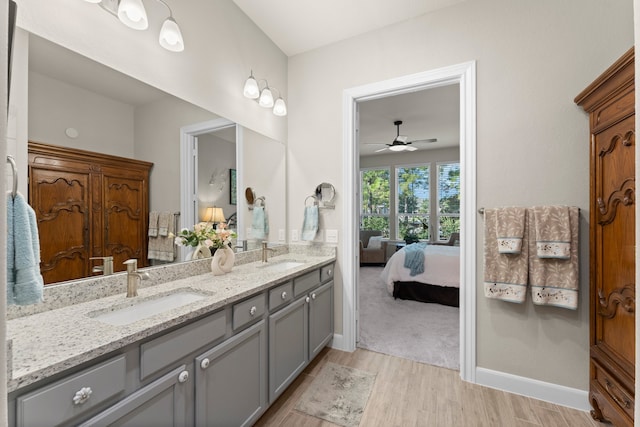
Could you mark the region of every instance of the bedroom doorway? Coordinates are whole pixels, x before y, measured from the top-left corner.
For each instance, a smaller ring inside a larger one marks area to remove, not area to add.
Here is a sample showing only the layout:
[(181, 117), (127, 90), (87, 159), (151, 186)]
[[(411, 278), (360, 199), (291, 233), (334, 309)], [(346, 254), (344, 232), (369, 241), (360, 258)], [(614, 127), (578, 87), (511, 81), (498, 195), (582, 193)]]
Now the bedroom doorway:
[(470, 62), (344, 90), (344, 138), (345, 142), (344, 171), (351, 171), (344, 176), (344, 188), (354, 188), (354, 193), (346, 196), (345, 219), (345, 238), (343, 248), (345, 256), (343, 292), (343, 334), (335, 345), (350, 352), (356, 349), (356, 345), (358, 310), (359, 248), (360, 196), (358, 192), (360, 175), (360, 160), (358, 151), (359, 123), (359, 105), (365, 102), (459, 83), (460, 111), (460, 164), (461, 168), (460, 183), (461, 190), (460, 207), (460, 284), (461, 282), (459, 320), (460, 329), (459, 338), (460, 347), (459, 356), (461, 377), (468, 381), (475, 382), (475, 261), (476, 257), (475, 238), (476, 233), (475, 198), (475, 62)]

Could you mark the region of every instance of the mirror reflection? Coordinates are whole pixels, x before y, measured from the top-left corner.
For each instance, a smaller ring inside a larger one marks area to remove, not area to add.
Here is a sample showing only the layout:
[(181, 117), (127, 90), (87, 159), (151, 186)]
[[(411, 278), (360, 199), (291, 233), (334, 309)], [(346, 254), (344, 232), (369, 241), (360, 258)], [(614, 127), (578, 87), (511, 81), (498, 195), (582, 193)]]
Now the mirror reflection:
[[(146, 244), (153, 231), (147, 225), (151, 214), (172, 213), (171, 223), (174, 233), (183, 227), (191, 228), (200, 221), (217, 223), (221, 218), (237, 232), (239, 240), (251, 239), (251, 215), (246, 200), (238, 195), (238, 185), (251, 185), (274, 203), (268, 205), (270, 231), (260, 239), (283, 244), (286, 226), (284, 169), (285, 165), (285, 152), (283, 144), (251, 130), (233, 124), (194, 137), (194, 164), (188, 169), (194, 175), (186, 176), (180, 165), (181, 147), (181, 128), (222, 118), (212, 113), (108, 68), (34, 35), (29, 35), (28, 140), (52, 146), (95, 153), (95, 160), (89, 162), (90, 176), (97, 170), (102, 171), (101, 183), (120, 189), (133, 186), (110, 176), (98, 160), (103, 156), (130, 159), (151, 164), (148, 176), (148, 206), (130, 210), (120, 208), (122, 201), (139, 189), (134, 189), (125, 195), (113, 196), (118, 200), (110, 209), (129, 215), (133, 212), (144, 217), (144, 229), (121, 230), (106, 228), (99, 244), (91, 242), (93, 225), (72, 238), (83, 242), (86, 250), (67, 253), (57, 247), (47, 262), (80, 257), (88, 264), (83, 273), (74, 272), (72, 277), (56, 276), (55, 282), (104, 273), (100, 266), (105, 256), (118, 256), (114, 252), (122, 251), (123, 256), (139, 258), (139, 267), (186, 260), (188, 255), (176, 249), (173, 259), (147, 259), (147, 247), (135, 256), (116, 246), (128, 232), (141, 235)], [(193, 203), (185, 209), (181, 197), (181, 181), (193, 182)], [(50, 235), (46, 229), (41, 229), (40, 242), (61, 241), (62, 235)], [(86, 182), (87, 191), (97, 191), (95, 180)], [(122, 271), (124, 266), (116, 259), (113, 264), (113, 271)], [(110, 215), (104, 211), (94, 217), (106, 221)], [(52, 183), (58, 177), (48, 176)], [(80, 185), (71, 179), (72, 185)]]

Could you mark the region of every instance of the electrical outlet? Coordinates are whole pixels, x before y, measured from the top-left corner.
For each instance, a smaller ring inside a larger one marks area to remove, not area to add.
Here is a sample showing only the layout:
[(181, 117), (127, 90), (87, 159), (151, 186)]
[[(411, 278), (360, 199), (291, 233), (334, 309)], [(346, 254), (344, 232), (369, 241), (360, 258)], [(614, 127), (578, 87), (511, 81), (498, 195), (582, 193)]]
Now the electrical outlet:
[(292, 229), (291, 232), (291, 238), (292, 242), (297, 242), (299, 239), (298, 230), (296, 229)]
[(338, 230), (334, 229), (327, 229), (325, 232), (325, 238), (327, 243), (338, 243)]
[(278, 232), (278, 237), (279, 241), (284, 241), (285, 239), (285, 230), (283, 229), (279, 229)]

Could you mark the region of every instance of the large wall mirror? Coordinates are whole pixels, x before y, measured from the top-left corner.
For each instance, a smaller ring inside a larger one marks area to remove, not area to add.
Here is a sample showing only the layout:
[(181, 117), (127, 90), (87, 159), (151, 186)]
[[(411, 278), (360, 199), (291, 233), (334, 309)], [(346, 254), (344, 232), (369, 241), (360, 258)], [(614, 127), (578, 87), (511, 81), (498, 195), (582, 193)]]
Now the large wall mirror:
[[(42, 143), (153, 162), (149, 180), (149, 211), (181, 213), (178, 227), (192, 227), (194, 223), (205, 220), (210, 208), (221, 208), (225, 218), (237, 232), (240, 240), (249, 240), (249, 248), (257, 246), (251, 235), (251, 212), (243, 195), (244, 186), (251, 186), (265, 199), (269, 214), (269, 233), (266, 239), (272, 244), (284, 243), (286, 224), (285, 146), (282, 142), (271, 139), (93, 61), (37, 36), (29, 34), (28, 106), (28, 140)], [(189, 148), (196, 156), (188, 167), (180, 163), (186, 134), (194, 144)], [(189, 134), (187, 129), (207, 123), (226, 123), (206, 131)], [(193, 194), (182, 194), (184, 183), (189, 181)], [(175, 262), (187, 259), (187, 255), (178, 251)], [(185, 214), (184, 199), (192, 202)], [(40, 235), (41, 240), (56, 237)]]

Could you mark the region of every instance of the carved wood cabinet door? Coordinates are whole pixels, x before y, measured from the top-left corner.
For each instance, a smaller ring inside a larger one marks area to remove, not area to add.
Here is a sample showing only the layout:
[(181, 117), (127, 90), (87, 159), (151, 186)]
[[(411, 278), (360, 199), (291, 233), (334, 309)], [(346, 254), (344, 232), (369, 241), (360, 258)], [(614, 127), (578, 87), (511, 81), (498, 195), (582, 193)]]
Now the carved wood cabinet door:
[(46, 284), (92, 276), (93, 266), (103, 264), (98, 260), (91, 260), (92, 257), (113, 256), (114, 272), (125, 270), (123, 263), (126, 259), (136, 258), (140, 267), (147, 266), (148, 191), (151, 163), (130, 159), (39, 143), (29, 142), (29, 204), (35, 209), (41, 245), (41, 270)]
[(579, 95), (576, 100), (590, 115), (591, 150), (590, 157), (590, 341), (590, 383), (589, 398), (593, 407), (592, 416), (597, 419), (610, 421), (616, 426), (633, 426), (635, 389), (635, 164), (635, 119), (634, 52), (632, 48)]

